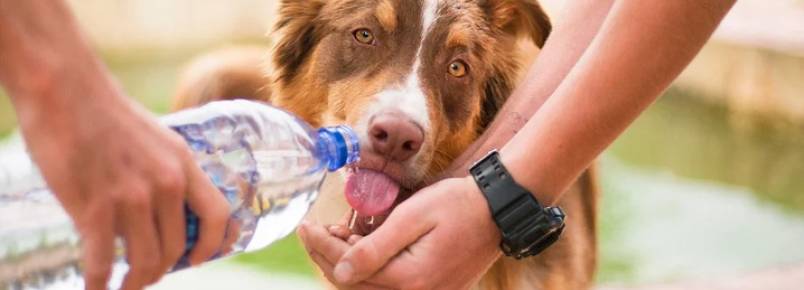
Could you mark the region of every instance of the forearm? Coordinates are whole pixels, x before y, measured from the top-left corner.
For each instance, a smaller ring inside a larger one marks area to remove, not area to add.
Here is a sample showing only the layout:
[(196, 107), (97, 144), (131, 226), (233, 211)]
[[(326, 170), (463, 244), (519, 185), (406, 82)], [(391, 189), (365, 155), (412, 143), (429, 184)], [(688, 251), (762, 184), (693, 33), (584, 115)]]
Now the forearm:
[(103, 65), (89, 47), (67, 5), (62, 0), (32, 0), (26, 1), (0, 0), (0, 61), (3, 65), (0, 75), (0, 83), (10, 95), (23, 133), (29, 142), (39, 139), (42, 134), (59, 134), (66, 139), (76, 137), (79, 130), (87, 129), (100, 130), (103, 124), (87, 127), (89, 116), (109, 112), (120, 112), (121, 104), (127, 101)]
[[(106, 70), (90, 49), (67, 5), (61, 0), (46, 1), (42, 0), (19, 1), (15, 0), (0, 0), (0, 61), (3, 65), (0, 75), (0, 83), (6, 88), (19, 114), (23, 116), (36, 107), (47, 106), (53, 109), (58, 105), (77, 102), (79, 100), (60, 100), (55, 96), (67, 93), (84, 93), (88, 95), (89, 91), (113, 86)], [(94, 94), (95, 98), (112, 96), (114, 94)], [(72, 92), (64, 92), (65, 89), (76, 90)], [(63, 89), (60, 85), (70, 85)]]
[(698, 52), (735, 1), (694, 0), (680, 1), (650, 1), (622, 1), (615, 3), (599, 34), (560, 86), (539, 111), (503, 149), (501, 154), (504, 162), (516, 180), (535, 194), (539, 200), (549, 203), (555, 202), (566, 187), (670, 84)]
[(482, 136), (459, 157), (453, 163), (447, 172), (451, 177), (466, 176), (469, 166), (493, 148), (500, 148), (513, 137), (556, 89), (587, 48), (598, 31), (614, 0), (577, 0), (567, 2), (564, 6), (554, 29), (533, 65), (529, 69), (521, 84), (516, 88)]

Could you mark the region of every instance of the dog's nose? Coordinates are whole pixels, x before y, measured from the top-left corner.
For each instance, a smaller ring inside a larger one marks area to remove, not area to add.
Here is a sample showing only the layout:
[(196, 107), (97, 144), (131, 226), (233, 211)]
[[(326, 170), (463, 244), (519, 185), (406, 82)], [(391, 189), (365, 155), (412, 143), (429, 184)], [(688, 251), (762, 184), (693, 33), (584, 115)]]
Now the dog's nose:
[(416, 154), (420, 150), (424, 137), (424, 133), (421, 126), (401, 112), (397, 111), (386, 111), (374, 115), (369, 124), (369, 137), (374, 150), (383, 155), (396, 161), (406, 161)]

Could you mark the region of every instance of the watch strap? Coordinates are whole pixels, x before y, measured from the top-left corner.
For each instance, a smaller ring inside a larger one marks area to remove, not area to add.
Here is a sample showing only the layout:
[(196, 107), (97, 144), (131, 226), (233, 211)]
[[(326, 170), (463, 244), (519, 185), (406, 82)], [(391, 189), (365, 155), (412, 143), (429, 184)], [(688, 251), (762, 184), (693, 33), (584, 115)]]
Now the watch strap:
[(473, 166), (470, 171), (489, 205), (493, 219), (501, 231), (502, 235), (501, 247), (504, 253), (517, 259), (535, 255), (541, 252), (557, 240), (563, 231), (565, 214), (559, 207), (551, 207), (543, 208), (528, 190), (517, 184), (499, 159), (499, 152), (493, 151)]

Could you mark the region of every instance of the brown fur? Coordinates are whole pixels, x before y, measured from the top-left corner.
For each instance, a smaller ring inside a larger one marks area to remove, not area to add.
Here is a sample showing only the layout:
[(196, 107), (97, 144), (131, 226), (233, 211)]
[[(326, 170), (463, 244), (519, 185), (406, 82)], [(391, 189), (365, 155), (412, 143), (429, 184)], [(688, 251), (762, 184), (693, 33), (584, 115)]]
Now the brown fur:
[(249, 99), (269, 101), (271, 93), (269, 70), (266, 66), (254, 64), (265, 64), (265, 49), (253, 47), (238, 47), (225, 49), (212, 53), (196, 60), (185, 69), (185, 73), (181, 77), (172, 106), (173, 111), (191, 107), (215, 100), (228, 99)]
[[(417, 0), (282, 0), (277, 26), (278, 40), (272, 54), (272, 83), (265, 80), (266, 70), (254, 62), (255, 54), (242, 52), (227, 57), (213, 55), (200, 61), (206, 65), (191, 66), (177, 93), (176, 108), (182, 108), (251, 91), (242, 96), (271, 102), (295, 113), (315, 126), (337, 123), (354, 124), (361, 116), (375, 93), (398, 82), (410, 70), (421, 35), (421, 25), (412, 20), (422, 12)], [(527, 0), (442, 0), (439, 9), (443, 13), (427, 39), (423, 40), (421, 76), (428, 95), (428, 115), (431, 121), (419, 160), (399, 168), (404, 172), (422, 172), (408, 175), (400, 183), (409, 189), (422, 180), (441, 172), (483, 132), (510, 94), (521, 72), (515, 42), (526, 35), (538, 46), (543, 45), (551, 28), (549, 20), (537, 3)], [(568, 191), (559, 203), (569, 215), (565, 233), (555, 245), (539, 256), (519, 261), (503, 258), (495, 263), (478, 285), (482, 289), (585, 289), (591, 285), (597, 258), (596, 240), (597, 192), (594, 170), (587, 170)], [(379, 49), (358, 45), (343, 35), (355, 27), (370, 28), (381, 41), (376, 44)], [(458, 79), (446, 77), (442, 68), (456, 57), (469, 63), (470, 76)]]

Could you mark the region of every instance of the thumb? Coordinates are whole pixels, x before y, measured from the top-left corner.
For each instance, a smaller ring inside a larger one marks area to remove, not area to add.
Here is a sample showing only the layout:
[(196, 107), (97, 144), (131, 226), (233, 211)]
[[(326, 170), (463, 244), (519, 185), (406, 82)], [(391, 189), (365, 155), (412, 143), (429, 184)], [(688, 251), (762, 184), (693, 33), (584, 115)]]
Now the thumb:
[(434, 223), (430, 222), (431, 219), (426, 218), (421, 206), (417, 206), (409, 201), (396, 208), (389, 216), (387, 220), (374, 232), (362, 238), (349, 249), (340, 260), (334, 270), (334, 276), (339, 283), (350, 284), (365, 280), (371, 277), (386, 265), (394, 257), (400, 252), (408, 247), (433, 228)]

